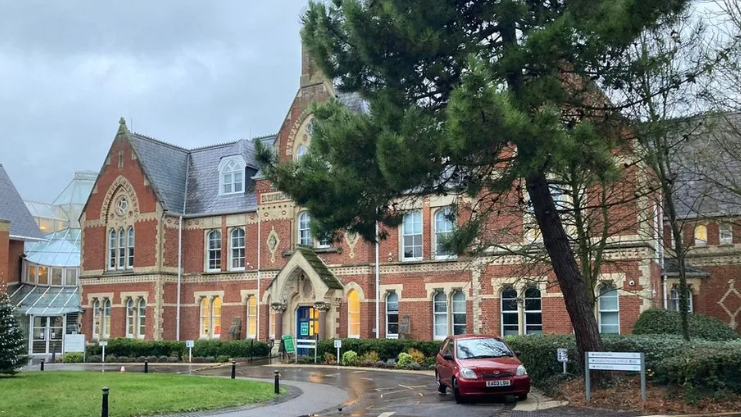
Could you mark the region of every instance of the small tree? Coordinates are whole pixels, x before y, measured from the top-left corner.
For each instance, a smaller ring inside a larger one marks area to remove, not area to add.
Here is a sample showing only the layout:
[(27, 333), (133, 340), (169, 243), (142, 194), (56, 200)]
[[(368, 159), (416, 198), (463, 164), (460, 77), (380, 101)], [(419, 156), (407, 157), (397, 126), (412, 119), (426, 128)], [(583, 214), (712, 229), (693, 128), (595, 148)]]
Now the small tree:
[(18, 369), (27, 362), (27, 357), (24, 351), (26, 344), (24, 337), (15, 317), (13, 313), (14, 308), (6, 291), (4, 286), (0, 285), (0, 374), (8, 374), (12, 375), (16, 374)]

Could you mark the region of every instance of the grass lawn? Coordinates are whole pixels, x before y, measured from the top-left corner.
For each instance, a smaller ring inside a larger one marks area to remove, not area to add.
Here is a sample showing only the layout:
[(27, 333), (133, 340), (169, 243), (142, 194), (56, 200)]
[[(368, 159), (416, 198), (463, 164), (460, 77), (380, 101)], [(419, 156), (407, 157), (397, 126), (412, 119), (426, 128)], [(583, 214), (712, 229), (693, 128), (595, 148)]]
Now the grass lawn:
[(12, 377), (0, 377), (0, 416), (29, 417), (96, 417), (101, 416), (102, 387), (109, 386), (109, 416), (114, 417), (124, 417), (149, 415), (163, 413), (174, 413), (245, 405), (275, 398), (273, 384), (241, 380), (183, 375), (79, 371), (75, 372), (47, 371), (43, 372), (24, 372)]

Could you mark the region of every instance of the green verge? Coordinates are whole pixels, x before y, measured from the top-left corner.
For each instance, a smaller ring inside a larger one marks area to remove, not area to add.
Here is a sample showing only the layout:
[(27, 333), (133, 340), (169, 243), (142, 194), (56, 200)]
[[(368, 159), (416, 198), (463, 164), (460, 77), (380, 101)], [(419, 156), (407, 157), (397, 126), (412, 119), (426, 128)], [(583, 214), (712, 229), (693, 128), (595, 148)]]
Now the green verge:
[(109, 387), (109, 413), (110, 417), (139, 416), (197, 411), (247, 405), (276, 398), (272, 384), (245, 380), (182, 375), (103, 372), (72, 372), (54, 371), (50, 372), (25, 372), (13, 377), (0, 378), (0, 416), (29, 417), (96, 417), (101, 415), (102, 387)]

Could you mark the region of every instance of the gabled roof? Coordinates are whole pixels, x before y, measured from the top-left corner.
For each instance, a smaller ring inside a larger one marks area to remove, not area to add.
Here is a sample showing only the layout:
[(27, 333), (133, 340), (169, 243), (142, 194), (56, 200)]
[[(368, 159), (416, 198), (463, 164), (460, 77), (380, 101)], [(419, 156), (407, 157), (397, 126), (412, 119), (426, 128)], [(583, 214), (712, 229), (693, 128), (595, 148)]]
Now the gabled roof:
[(1, 163), (0, 163), (0, 219), (10, 221), (10, 236), (12, 239), (25, 240), (45, 240), (44, 234), (40, 230), (34, 219)]
[(329, 269), (311, 248), (303, 246), (299, 246), (297, 249), (316, 272), (327, 287), (331, 289), (343, 289), (343, 286), (339, 280)]
[(136, 133), (130, 133), (131, 142), (140, 160), (139, 161), (148, 178), (155, 193), (168, 212), (182, 213), (185, 196), (185, 183), (188, 154), (188, 150)]

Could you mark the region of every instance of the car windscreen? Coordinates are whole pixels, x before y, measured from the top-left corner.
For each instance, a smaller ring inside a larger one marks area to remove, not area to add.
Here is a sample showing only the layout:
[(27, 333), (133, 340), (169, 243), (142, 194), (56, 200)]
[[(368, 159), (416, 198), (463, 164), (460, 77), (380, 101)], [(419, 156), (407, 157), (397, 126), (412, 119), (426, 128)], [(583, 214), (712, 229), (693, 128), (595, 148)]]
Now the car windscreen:
[(514, 356), (510, 349), (500, 340), (492, 338), (476, 338), (474, 339), (466, 339), (458, 340), (456, 344), (457, 358), (462, 359), (493, 358), (506, 357), (510, 357)]

